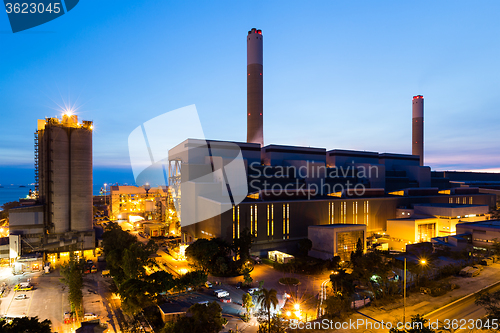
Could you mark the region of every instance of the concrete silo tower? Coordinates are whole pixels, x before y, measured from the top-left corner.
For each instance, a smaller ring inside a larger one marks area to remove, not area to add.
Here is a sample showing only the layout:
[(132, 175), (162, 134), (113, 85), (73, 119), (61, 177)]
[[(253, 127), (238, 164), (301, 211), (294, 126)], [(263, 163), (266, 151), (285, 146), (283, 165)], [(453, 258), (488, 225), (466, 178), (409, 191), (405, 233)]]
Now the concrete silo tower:
[(424, 166), (424, 99), (422, 95), (413, 96), (412, 103), (412, 155), (418, 155), (420, 158), (420, 166)]
[(65, 114), (61, 120), (57, 118), (48, 118), (44, 120), (39, 120), (36, 135), (36, 164), (35, 175), (40, 203), (44, 205), (44, 223), (45, 235), (61, 234), (71, 232), (88, 232), (93, 230), (93, 219), (92, 166), (92, 136), (93, 124), (89, 121), (78, 122), (77, 116)]
[(264, 143), (263, 134), (263, 48), (262, 31), (254, 28), (247, 34), (247, 143), (259, 143), (262, 147)]

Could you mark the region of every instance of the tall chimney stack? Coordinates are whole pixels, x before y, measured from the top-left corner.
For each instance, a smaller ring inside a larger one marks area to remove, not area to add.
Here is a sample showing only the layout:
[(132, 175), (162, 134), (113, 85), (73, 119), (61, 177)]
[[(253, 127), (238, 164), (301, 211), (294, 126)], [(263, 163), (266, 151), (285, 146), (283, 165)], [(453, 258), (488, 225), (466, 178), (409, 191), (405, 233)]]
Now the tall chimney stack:
[(420, 158), (420, 166), (424, 166), (424, 121), (423, 117), (424, 109), (424, 99), (422, 95), (416, 95), (418, 96), (413, 96), (412, 103), (412, 155), (418, 155)]
[(248, 32), (247, 39), (247, 143), (259, 143), (262, 147), (264, 143), (263, 136), (263, 50), (262, 31), (253, 28)]

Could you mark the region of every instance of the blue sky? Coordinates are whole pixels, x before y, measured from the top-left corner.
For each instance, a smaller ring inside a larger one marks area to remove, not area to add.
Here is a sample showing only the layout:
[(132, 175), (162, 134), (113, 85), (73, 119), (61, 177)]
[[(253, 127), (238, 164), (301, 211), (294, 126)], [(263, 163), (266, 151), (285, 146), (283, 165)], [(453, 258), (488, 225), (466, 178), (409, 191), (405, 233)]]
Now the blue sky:
[(297, 145), (401, 153), (411, 153), (411, 97), (421, 93), (425, 98), (425, 163), (438, 170), (479, 170), (500, 168), (500, 149), (497, 138), (500, 70), (499, 22), (500, 1), (316, 1), (307, 3), (303, 1), (222, 1), (202, 2), (180, 1), (81, 1), (72, 11), (53, 21), (25, 32), (12, 34), (5, 11), (0, 13), (0, 102), (2, 118), (0, 125), (0, 183), (31, 183), (33, 179), (33, 136), (37, 119), (61, 114), (59, 106), (68, 103), (76, 105), (80, 119), (94, 121), (94, 183), (115, 182), (130, 183), (134, 182), (128, 155), (127, 139), (132, 130), (146, 121), (168, 111), (192, 104), (197, 106), (206, 138), (237, 141), (246, 141), (246, 34), (253, 26), (264, 31), (264, 117), (265, 143)]

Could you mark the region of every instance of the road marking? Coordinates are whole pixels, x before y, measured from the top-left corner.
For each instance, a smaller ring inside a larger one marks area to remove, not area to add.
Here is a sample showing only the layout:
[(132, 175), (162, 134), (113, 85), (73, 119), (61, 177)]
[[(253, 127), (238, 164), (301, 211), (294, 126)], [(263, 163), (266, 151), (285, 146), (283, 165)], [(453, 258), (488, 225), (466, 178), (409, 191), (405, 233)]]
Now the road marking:
[(32, 294), (30, 298), (29, 305), (28, 303), (28, 308), (26, 312), (26, 316), (28, 316), (32, 301), (33, 301), (34, 295), (34, 290), (32, 290)]
[(423, 316), (424, 318), (430, 316), (435, 313), (444, 309), (454, 304), (464, 300), (478, 293), (491, 287), (493, 287), (499, 284), (500, 284), (500, 282), (496, 282), (494, 283), (489, 285), (477, 291), (462, 297), (458, 299), (453, 302), (439, 308)]
[(325, 299), (326, 301), (326, 286), (330, 280), (331, 279), (326, 279), (328, 280), (323, 281), (320, 287), (319, 299), (320, 301), (318, 308), (318, 317), (322, 316), (324, 314), (325, 310), (325, 309), (322, 308), (322, 304)]

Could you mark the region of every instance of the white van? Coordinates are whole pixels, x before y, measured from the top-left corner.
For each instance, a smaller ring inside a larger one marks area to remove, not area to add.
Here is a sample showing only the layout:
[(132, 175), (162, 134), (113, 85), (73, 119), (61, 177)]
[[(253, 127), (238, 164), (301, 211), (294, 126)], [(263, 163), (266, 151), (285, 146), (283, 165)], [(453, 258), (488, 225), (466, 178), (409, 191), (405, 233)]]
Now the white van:
[(231, 294), (225, 290), (219, 290), (215, 292), (215, 296), (219, 298), (227, 297)]

